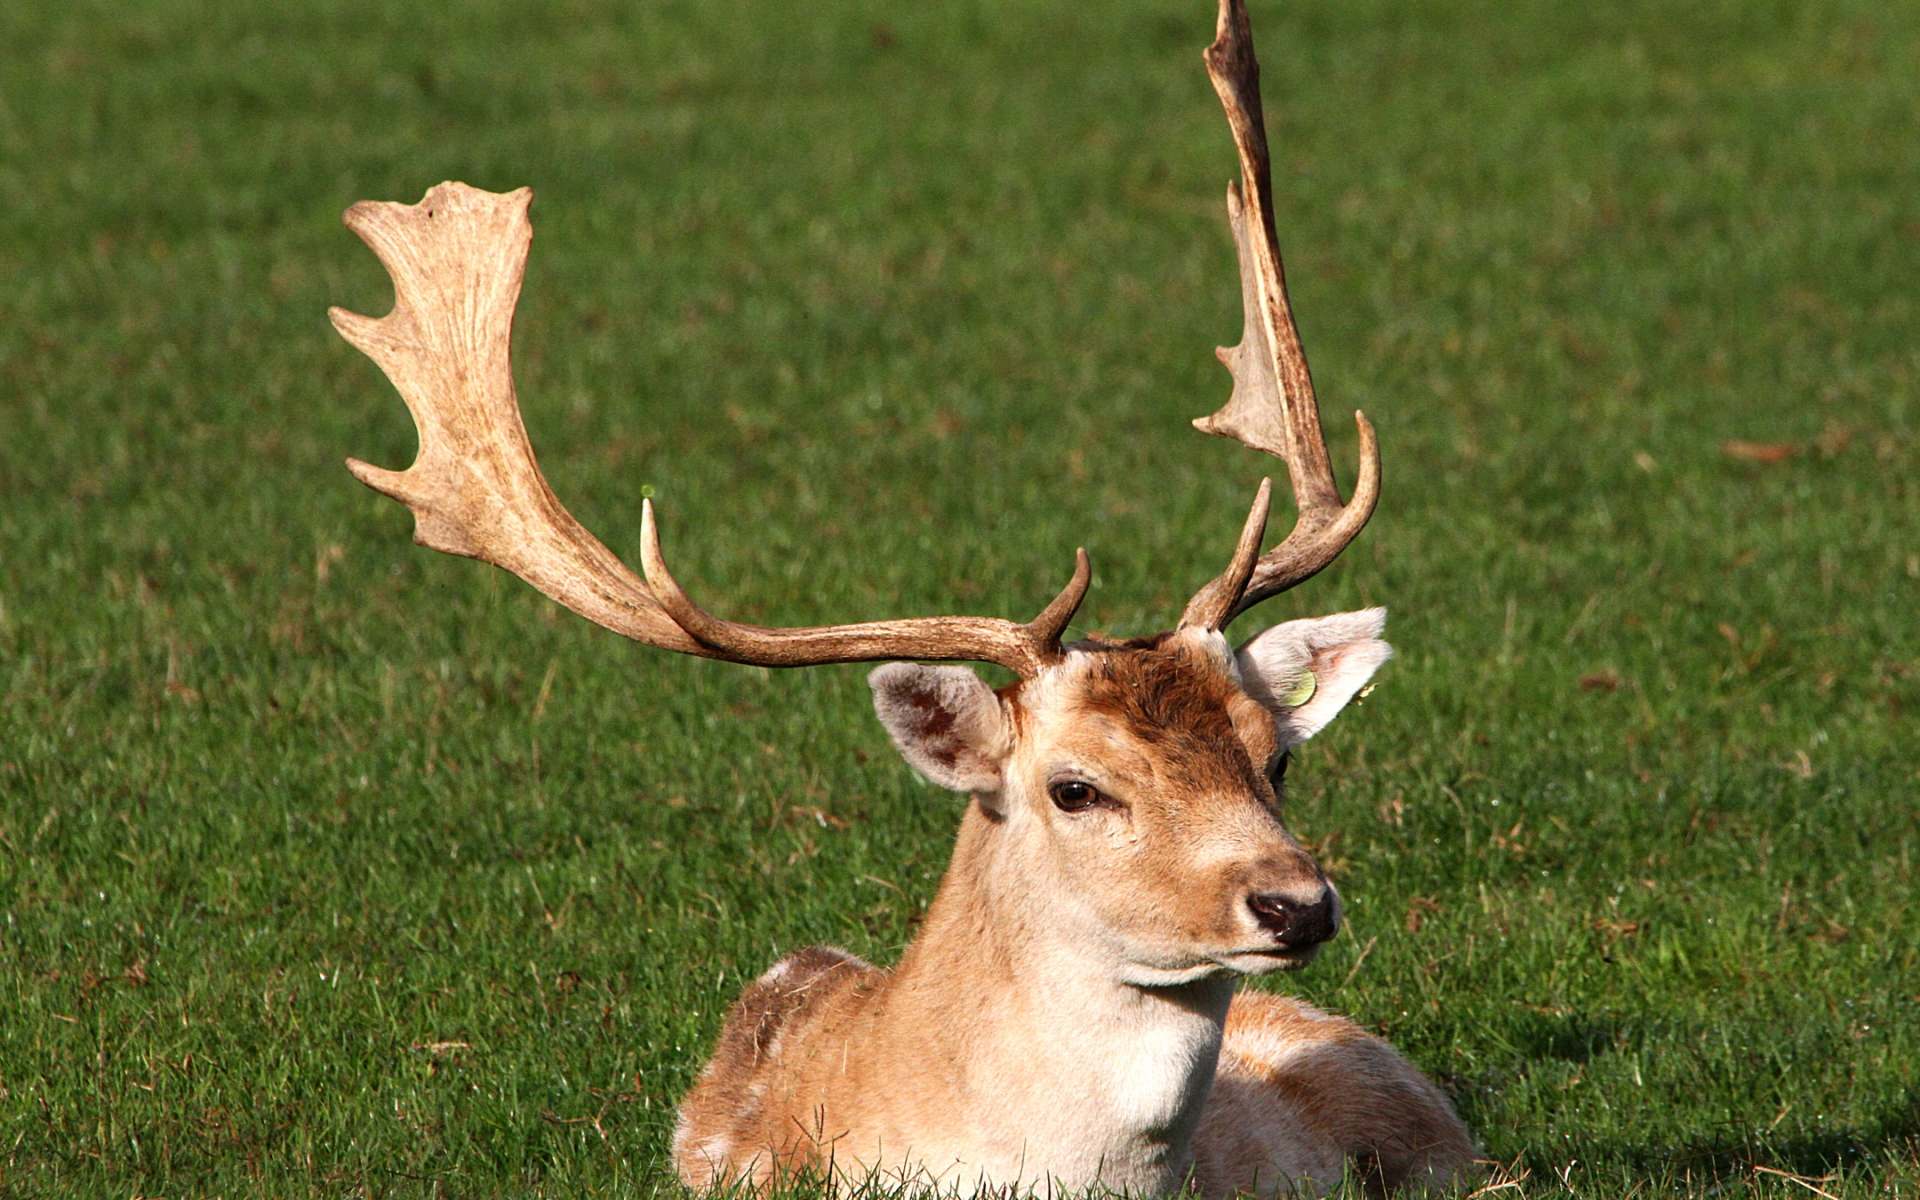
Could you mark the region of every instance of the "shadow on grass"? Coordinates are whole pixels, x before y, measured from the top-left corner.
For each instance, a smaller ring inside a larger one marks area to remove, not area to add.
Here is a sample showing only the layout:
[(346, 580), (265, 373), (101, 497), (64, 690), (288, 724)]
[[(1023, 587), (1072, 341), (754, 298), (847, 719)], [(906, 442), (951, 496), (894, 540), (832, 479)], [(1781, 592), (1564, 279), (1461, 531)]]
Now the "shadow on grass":
[[(1551, 1178), (1572, 1158), (1596, 1166), (1607, 1164), (1643, 1180), (1661, 1179), (1684, 1191), (1732, 1179), (1753, 1179), (1756, 1173), (1779, 1172), (1816, 1179), (1893, 1158), (1920, 1162), (1920, 1088), (1909, 1084), (1876, 1106), (1864, 1119), (1823, 1129), (1771, 1131), (1764, 1116), (1755, 1122), (1666, 1130), (1642, 1126), (1636, 1138), (1627, 1130), (1574, 1136), (1566, 1145), (1550, 1145), (1544, 1129), (1527, 1136), (1523, 1159), (1536, 1178)], [(1651, 1042), (1692, 1042), (1694, 1033), (1605, 1014), (1582, 1014), (1526, 1009), (1507, 1016), (1502, 1032), (1515, 1057), (1476, 1078), (1442, 1077), (1467, 1123), (1475, 1127), (1482, 1105), (1528, 1075), (1557, 1063), (1578, 1067), (1611, 1054), (1632, 1054)]]
[(1511, 1026), (1511, 1039), (1527, 1060), (1551, 1059), (1571, 1063), (1585, 1063), (1605, 1052), (1624, 1048), (1634, 1036), (1626, 1025), (1607, 1017), (1565, 1016), (1528, 1012)]
[(1920, 1143), (1920, 1095), (1910, 1088), (1876, 1120), (1862, 1125), (1776, 1139), (1759, 1134), (1742, 1137), (1732, 1134), (1696, 1138), (1671, 1146), (1615, 1146), (1619, 1161), (1638, 1169), (1683, 1169), (1694, 1174), (1720, 1176), (1751, 1173), (1755, 1167), (1767, 1167), (1808, 1176), (1822, 1175), (1870, 1161), (1888, 1150)]

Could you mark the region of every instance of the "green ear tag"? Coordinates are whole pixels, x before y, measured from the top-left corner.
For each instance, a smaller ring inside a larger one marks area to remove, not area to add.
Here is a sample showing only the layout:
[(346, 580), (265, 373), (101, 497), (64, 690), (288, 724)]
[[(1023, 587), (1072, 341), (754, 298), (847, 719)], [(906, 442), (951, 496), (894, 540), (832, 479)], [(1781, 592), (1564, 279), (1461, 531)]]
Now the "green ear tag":
[(1307, 703), (1317, 693), (1317, 680), (1312, 670), (1305, 670), (1291, 690), (1281, 699), (1282, 703), (1291, 708), (1297, 708)]

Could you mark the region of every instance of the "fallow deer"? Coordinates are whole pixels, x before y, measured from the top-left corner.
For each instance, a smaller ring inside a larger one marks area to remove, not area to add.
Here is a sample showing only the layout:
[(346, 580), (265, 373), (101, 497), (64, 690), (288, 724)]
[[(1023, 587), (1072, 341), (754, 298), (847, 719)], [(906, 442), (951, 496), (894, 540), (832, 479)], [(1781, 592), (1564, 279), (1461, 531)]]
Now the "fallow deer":
[[(642, 502), (642, 579), (570, 516), (545, 483), (525, 434), (509, 369), (509, 334), (531, 236), (527, 189), (503, 196), (443, 183), (416, 205), (359, 203), (345, 217), (392, 274), (396, 307), (378, 321), (333, 309), (339, 332), (378, 363), (407, 402), (421, 435), (418, 461), (402, 473), (348, 460), (356, 477), (412, 509), (420, 544), (502, 566), (589, 620), (656, 648), (769, 667), (898, 659), (870, 675), (877, 715), (906, 760), (931, 780), (969, 796), (951, 863), (915, 939), (892, 970), (825, 946), (792, 953), (746, 989), (729, 1013), (712, 1060), (681, 1107), (673, 1142), (674, 1165), (689, 1185), (762, 1184), (810, 1170), (844, 1182), (869, 1175), (954, 1190), (1100, 1185), (1137, 1194), (1323, 1191), (1355, 1169), (1376, 1189), (1445, 1185), (1472, 1168), (1474, 1145), (1443, 1094), (1383, 1041), (1294, 999), (1234, 989), (1239, 978), (1305, 965), (1339, 927), (1340, 899), (1321, 869), (1282, 825), (1279, 791), (1290, 749), (1321, 730), (1389, 657), (1380, 609), (1281, 623), (1234, 649), (1222, 633), (1235, 616), (1322, 570), (1361, 531), (1379, 496), (1374, 431), (1358, 412), (1360, 468), (1353, 502), (1341, 501), (1282, 277), (1257, 71), (1243, 0), (1222, 0), (1216, 39), (1204, 57), (1238, 143), (1241, 177), (1226, 198), (1240, 265), (1245, 321), (1241, 344), (1219, 352), (1235, 379), (1228, 405), (1194, 424), (1284, 460), (1298, 507), (1294, 530), (1261, 555), (1271, 488), (1262, 482), (1229, 567), (1192, 597), (1174, 631), (1136, 640), (1060, 642), (1091, 577), (1083, 549), (1070, 584), (1030, 623), (948, 616), (814, 628), (770, 629), (717, 619), (695, 604), (664, 565), (652, 502)], [(968, 669), (928, 662), (998, 663), (1020, 678), (995, 692)]]

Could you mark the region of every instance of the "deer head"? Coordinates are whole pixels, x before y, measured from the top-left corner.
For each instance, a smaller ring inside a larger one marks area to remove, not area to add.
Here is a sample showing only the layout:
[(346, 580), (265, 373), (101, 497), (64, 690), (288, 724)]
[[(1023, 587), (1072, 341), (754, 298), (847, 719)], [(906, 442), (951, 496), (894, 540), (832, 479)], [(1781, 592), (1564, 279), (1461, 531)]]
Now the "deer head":
[(1284, 828), (1278, 793), (1287, 753), (1331, 718), (1391, 653), (1378, 636), (1385, 613), (1369, 611), (1277, 625), (1235, 652), (1218, 631), (1196, 626), (1133, 642), (1080, 642), (1034, 677), (995, 693), (966, 668), (896, 663), (877, 669), (870, 678), (879, 717), (905, 758), (933, 782), (972, 795), (979, 812), (994, 826), (992, 875), (995, 892), (1065, 942), (1087, 948), (1131, 984), (1167, 986), (1221, 973), (1250, 974), (1304, 963), (1339, 926), (1338, 897), (1320, 869)]
[[(377, 254), (395, 281), (395, 310), (376, 320), (333, 309), (335, 327), (384, 369), (409, 406), (421, 435), (418, 461), (400, 473), (348, 460), (355, 477), (413, 510), (418, 543), (500, 565), (587, 619), (641, 642), (672, 651), (770, 667), (901, 659), (872, 673), (876, 710), (903, 756), (932, 780), (972, 796), (979, 817), (1000, 833), (982, 854), (1005, 901), (1096, 949), (1132, 982), (1157, 984), (1299, 964), (1338, 928), (1338, 900), (1323, 873), (1280, 823), (1278, 788), (1289, 748), (1320, 730), (1388, 657), (1381, 609), (1281, 624), (1234, 650), (1222, 634), (1236, 615), (1324, 569), (1366, 524), (1378, 496), (1378, 453), (1371, 425), (1359, 413), (1360, 464), (1354, 501), (1343, 503), (1332, 473), (1310, 378), (1289, 307), (1271, 212), (1270, 169), (1245, 11), (1223, 2), (1218, 36), (1205, 58), (1239, 146), (1241, 176), (1226, 200), (1239, 258), (1245, 325), (1241, 343), (1218, 353), (1235, 378), (1228, 405), (1194, 424), (1283, 460), (1299, 512), (1291, 534), (1261, 554), (1272, 488), (1262, 481), (1228, 568), (1194, 594), (1174, 631), (1142, 640), (1061, 645), (1061, 635), (1088, 587), (1091, 566), (1083, 549), (1069, 584), (1032, 622), (952, 616), (780, 630), (713, 617), (690, 598), (665, 565), (653, 503), (641, 506), (642, 578), (627, 568), (568, 513), (544, 481), (521, 421), (508, 358), (511, 324), (531, 239), (526, 188), (503, 196), (445, 182), (415, 205), (360, 202), (345, 221)], [(926, 662), (995, 662), (1020, 680), (996, 693), (969, 670)]]

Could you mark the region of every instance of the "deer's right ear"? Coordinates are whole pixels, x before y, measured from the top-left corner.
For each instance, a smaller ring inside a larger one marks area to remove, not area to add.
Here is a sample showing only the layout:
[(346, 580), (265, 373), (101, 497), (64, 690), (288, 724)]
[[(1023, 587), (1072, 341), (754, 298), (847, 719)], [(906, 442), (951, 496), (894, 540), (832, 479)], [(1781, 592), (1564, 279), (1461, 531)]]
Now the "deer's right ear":
[(940, 786), (966, 793), (997, 792), (1001, 786), (1001, 767), (1008, 751), (1008, 729), (997, 695), (972, 671), (963, 667), (890, 662), (868, 675), (877, 715), (899, 751), (912, 767)]

